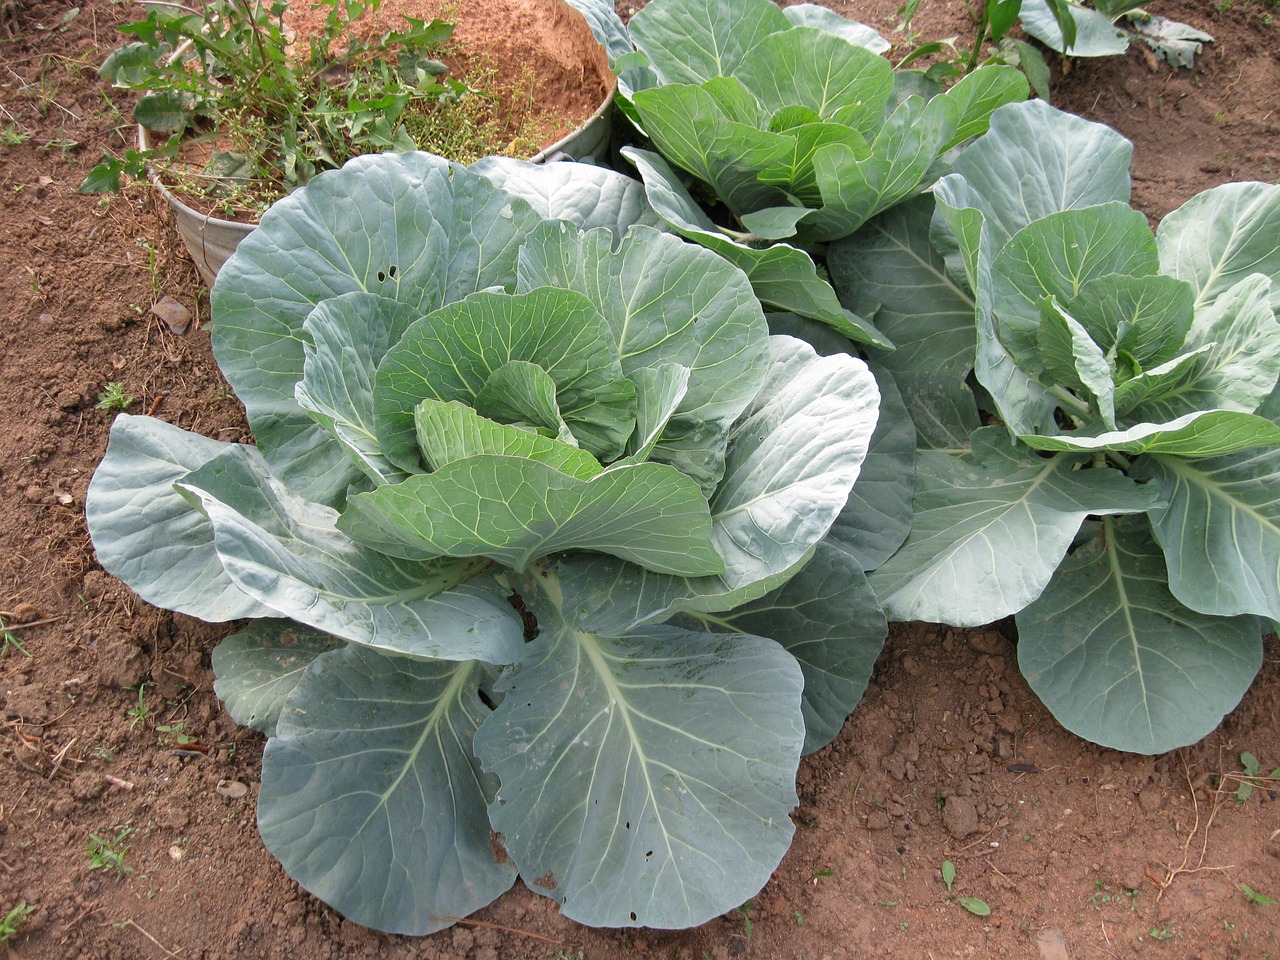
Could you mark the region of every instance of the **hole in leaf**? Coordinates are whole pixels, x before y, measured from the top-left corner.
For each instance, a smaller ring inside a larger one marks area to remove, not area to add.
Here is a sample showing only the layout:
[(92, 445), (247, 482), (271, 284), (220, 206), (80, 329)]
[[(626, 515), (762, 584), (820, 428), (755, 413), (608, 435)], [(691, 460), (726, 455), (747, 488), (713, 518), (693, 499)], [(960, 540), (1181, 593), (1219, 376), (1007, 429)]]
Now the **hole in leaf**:
[(638, 919), (635, 911), (631, 911), (630, 914), (630, 918), (632, 921), (636, 921)]

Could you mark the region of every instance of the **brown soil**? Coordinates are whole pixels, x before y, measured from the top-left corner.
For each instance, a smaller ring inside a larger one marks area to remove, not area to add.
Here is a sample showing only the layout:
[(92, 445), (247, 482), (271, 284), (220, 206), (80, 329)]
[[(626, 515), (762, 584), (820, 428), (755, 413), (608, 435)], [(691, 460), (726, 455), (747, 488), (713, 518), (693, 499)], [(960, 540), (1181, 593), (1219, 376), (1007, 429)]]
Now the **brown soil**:
[[(519, 887), (468, 923), (425, 940), (383, 936), (352, 925), (299, 889), (261, 846), (253, 818), (262, 739), (227, 720), (212, 691), (209, 651), (227, 630), (148, 608), (96, 567), (83, 522), (84, 490), (104, 448), (111, 414), (93, 408), (98, 391), (111, 380), (138, 398), (132, 408), (224, 440), (247, 438), (242, 414), (217, 373), (203, 328), (207, 299), (148, 190), (137, 186), (118, 198), (80, 197), (74, 189), (104, 147), (121, 149), (131, 133), (125, 116), (107, 111), (94, 68), (118, 39), (112, 27), (134, 13), (105, 0), (85, 0), (73, 18), (68, 1), (4, 7), (7, 38), (0, 46), (1, 126), (26, 142), (0, 147), (0, 296), (7, 312), (0, 339), (0, 609), (31, 657), (10, 646), (0, 659), (0, 919), (22, 900), (36, 908), (8, 947), (21, 960), (224, 958), (503, 960), (581, 955), (587, 958), (1041, 958), (1263, 958), (1280, 956), (1280, 905), (1252, 907), (1237, 883), (1280, 900), (1280, 809), (1274, 789), (1236, 800), (1241, 750), (1255, 752), (1265, 772), (1280, 765), (1280, 644), (1270, 639), (1262, 672), (1238, 709), (1200, 745), (1158, 758), (1134, 757), (1090, 746), (1062, 731), (1019, 678), (1012, 643), (996, 629), (962, 631), (915, 624), (895, 627), (866, 696), (835, 743), (802, 763), (796, 841), (775, 877), (745, 910), (685, 932), (590, 931), (561, 919), (552, 903)], [(1076, 66), (1056, 84), (1057, 102), (1113, 124), (1136, 141), (1137, 201), (1157, 218), (1205, 187), (1235, 178), (1277, 179), (1280, 26), (1270, 22), (1273, 9), (1239, 1), (1225, 13), (1200, 0), (1160, 3), (1160, 13), (1205, 28), (1218, 38), (1191, 73), (1151, 63), (1141, 54)], [(89, 869), (89, 834), (112, 837), (131, 828), (123, 876)], [(964, 5), (952, 0), (924, 6), (917, 25), (930, 38), (963, 30)], [(177, 337), (149, 308), (168, 294), (194, 312), (193, 328)], [(956, 864), (955, 896), (982, 898), (993, 911), (982, 919), (948, 898), (937, 870), (945, 858)], [(832, 5), (886, 31), (897, 0)], [(179, 723), (208, 753), (180, 754), (173, 729)], [(222, 780), (245, 784), (247, 797), (231, 798)], [(131, 717), (144, 681), (147, 717)]]
[[(358, 20), (359, 34), (368, 38), (392, 29), (405, 29), (405, 15), (428, 21), (437, 17), (456, 24), (447, 59), (455, 75), (466, 78), (497, 69), (496, 92), (508, 97), (528, 98), (531, 85), (537, 92), (537, 111), (546, 117), (544, 149), (584, 122), (610, 94), (614, 81), (605, 52), (595, 40), (584, 18), (562, 0), (382, 0), (380, 7)], [(323, 21), (327, 9), (310, 9), (309, 4), (298, 4), (286, 20), (300, 37), (316, 31)]]

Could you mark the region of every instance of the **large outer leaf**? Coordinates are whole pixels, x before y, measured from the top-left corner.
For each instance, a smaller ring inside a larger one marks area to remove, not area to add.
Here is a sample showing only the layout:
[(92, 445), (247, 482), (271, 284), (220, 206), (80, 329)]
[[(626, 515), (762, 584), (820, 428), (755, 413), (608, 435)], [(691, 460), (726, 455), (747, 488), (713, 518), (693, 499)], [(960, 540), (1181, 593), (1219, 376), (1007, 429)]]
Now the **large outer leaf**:
[(1023, 0), (1020, 13), (1023, 30), (1051, 49), (1070, 56), (1087, 57), (1112, 56), (1123, 54), (1128, 48), (1128, 33), (1114, 25), (1108, 17), (1098, 12), (1073, 3), (1065, 4), (1066, 10), (1075, 23), (1075, 42), (1068, 46), (1054, 12), (1045, 0)]
[(212, 652), (212, 665), (216, 678), (214, 689), (235, 721), (272, 737), (275, 733), (278, 718), (287, 696), (297, 685), (308, 666), (320, 655), (346, 645), (344, 641), (289, 620), (273, 618), (261, 618), (252, 621), (242, 630), (222, 640)]
[(641, 224), (657, 227), (662, 223), (646, 200), (642, 183), (606, 167), (570, 162), (533, 163), (506, 157), (490, 156), (477, 161), (470, 166), (471, 170), (486, 177), (502, 190), (525, 200), (544, 218), (568, 220), (583, 230), (604, 226), (621, 238), (632, 225)]
[(847, 20), (828, 8), (810, 3), (800, 3), (783, 8), (783, 13), (791, 23), (797, 26), (813, 27), (833, 34), (853, 44), (864, 47), (875, 53), (882, 54), (889, 52), (891, 44), (872, 28), (861, 23)]
[(1271, 302), (1273, 309), (1280, 310), (1280, 185), (1257, 183), (1233, 183), (1216, 187), (1197, 195), (1164, 218), (1157, 234), (1163, 272), (1190, 282), (1198, 290), (1197, 306), (1209, 304), (1249, 274), (1261, 273), (1272, 279)]
[[(174, 483), (229, 449), (230, 445), (194, 434), (156, 419), (120, 413), (112, 423), (107, 453), (90, 482), (86, 499), (86, 519), (98, 562), (149, 603), (208, 621), (219, 622), (266, 614), (268, 610), (242, 591), (226, 573), (214, 547), (214, 532), (207, 519), (174, 489)], [(251, 448), (242, 448), (246, 457), (257, 456)]]
[(383, 454), (373, 421), (375, 372), (378, 363), (420, 313), (405, 304), (370, 294), (354, 293), (322, 301), (304, 322), (304, 375), (294, 389), (298, 404), (336, 438), (362, 472), (376, 483), (395, 482), (406, 475)]
[(897, 346), (891, 351), (872, 351), (877, 363), (891, 372), (920, 435), (922, 447), (957, 447), (979, 426), (976, 406), (965, 380), (973, 366), (976, 338), (974, 298), (948, 273), (944, 261), (928, 240), (934, 205), (931, 196), (918, 197), (895, 206), (876, 217), (851, 236), (831, 244), (827, 264), (842, 302), (859, 315), (874, 316), (878, 328)]
[(1150, 513), (1154, 533), (1165, 552), (1171, 590), (1184, 604), (1203, 613), (1229, 616), (1248, 612), (1280, 620), (1280, 449), (1242, 451), (1226, 457), (1190, 461), (1173, 457), (1156, 456), (1144, 461), (1163, 502)]
[(454, 660), (475, 658), (498, 664), (514, 661), (523, 643), (523, 626), (497, 585), (479, 575), (485, 564), (458, 560), (435, 563), (411, 563), (378, 554), (349, 539), (336, 528), (336, 511), (295, 497), (243, 445), (235, 445), (178, 484), (212, 523), (216, 549), (228, 574), (245, 593), (282, 615), (342, 638), (390, 652)]
[(1109, 467), (1075, 471), (1084, 458), (1065, 455), (1044, 459), (1010, 442), (1002, 427), (988, 427), (973, 434), (973, 457), (961, 457), (937, 451), (922, 451), (918, 454), (914, 520), (911, 532), (903, 547), (871, 576), (871, 583), (892, 619), (933, 621), (968, 627), (985, 624), (1021, 610), (1039, 595), (1066, 553), (1083, 520), (1090, 514), (1139, 512), (1152, 508), (1155, 495)]
[(752, 48), (767, 35), (790, 28), (792, 24), (770, 0), (652, 0), (629, 23), (631, 37), (664, 83), (700, 83), (713, 77), (733, 75), (746, 59)]
[[(485, 768), (502, 780), (489, 816), (528, 885), (562, 903), (562, 914), (589, 925), (683, 927), (700, 924), (751, 898), (765, 883), (789, 845), (793, 829), (788, 813), (795, 804), (794, 778), (804, 734), (799, 701), (803, 680), (794, 659), (773, 641), (741, 634), (712, 635), (663, 626), (640, 628), (624, 636), (603, 636), (563, 621), (555, 604), (527, 597), (541, 630), (520, 667), (499, 683), (505, 699), (476, 736), (475, 749)], [(579, 607), (579, 598), (564, 596), (565, 610)]]
[(472, 406), (492, 373), (515, 361), (531, 362), (542, 368), (556, 384), (560, 414), (582, 444), (605, 461), (618, 458), (635, 425), (634, 388), (624, 381), (616, 343), (606, 322), (587, 298), (571, 290), (543, 287), (519, 295), (486, 290), (445, 306), (412, 325), (379, 363), (374, 390), (374, 417), (379, 440), (387, 457), (413, 474), (421, 470), (413, 413), (422, 400), (460, 401)]
[(1065, 563), (1038, 600), (1017, 616), (1019, 666), (1034, 691), (1065, 727), (1089, 740), (1112, 748), (1150, 754), (1160, 753), (1201, 740), (1237, 704), (1262, 664), (1262, 622), (1254, 617), (1223, 618), (1202, 616), (1183, 607), (1169, 594), (1162, 558), (1142, 519), (1126, 523), (1103, 520), (1101, 533), (1083, 544)]
[(865, 571), (877, 568), (898, 549), (906, 538), (912, 525), (912, 498), (915, 487), (917, 435), (907, 408), (890, 373), (877, 367), (871, 367), (880, 395), (880, 413), (862, 468), (845, 505), (828, 532), (827, 539), (856, 559), (861, 570)]
[(939, 200), (954, 208), (978, 209), (992, 234), (993, 252), (1030, 222), (1056, 212), (1115, 201), (1128, 201), (1130, 194), (1129, 164), (1133, 146), (1112, 128), (1059, 111), (1040, 99), (1002, 106), (992, 114), (989, 131), (965, 149), (953, 164), (953, 173), (939, 181), (934, 191)]
[(700, 616), (704, 623), (776, 639), (799, 663), (804, 676), (802, 707), (805, 724), (804, 754), (811, 754), (833, 740), (861, 697), (888, 632), (888, 623), (857, 559), (825, 540), (802, 570), (778, 590), (718, 617)]
[(711, 502), (714, 541), (726, 563), (725, 582), (736, 589), (793, 565), (826, 533), (845, 504), (866, 455), (878, 415), (879, 390), (864, 363), (847, 355), (820, 357), (808, 344), (790, 337), (771, 337), (773, 360), (761, 391), (732, 429), (724, 479)]
[(470, 749), (475, 730), (489, 715), (477, 692), (485, 668), (476, 662), (446, 663), (384, 656), (372, 650), (353, 646), (318, 658), (291, 696), (264, 754), (257, 820), (264, 843), (296, 881), (354, 922), (392, 933), (426, 935), (492, 902), (512, 885), (517, 870), (496, 857), (484, 808), (497, 785), (481, 771)]
[(212, 337), (217, 362), (245, 406), (261, 452), (292, 491), (318, 502), (339, 502), (347, 490), (346, 456), (334, 438), (310, 420), (293, 397), (303, 371), (302, 321), (320, 301), (347, 292), (367, 292), (402, 301), (423, 314), (478, 290), (512, 282), (519, 238), (542, 219), (528, 204), (503, 192), (485, 178), (426, 153), (365, 155), (339, 170), (321, 174), (302, 189), (276, 203), (224, 267), (212, 295), (215, 324)]
[(695, 482), (668, 465), (649, 463), (614, 468), (586, 481), (542, 463), (514, 456), (483, 455), (455, 461), (432, 473), (352, 497), (338, 526), (363, 544), (392, 555), (424, 559), (436, 557), (488, 557), (518, 570), (551, 553), (573, 549), (595, 550), (625, 559), (658, 572), (692, 576), (714, 575), (725, 567), (713, 544), (711, 518), (706, 502)]

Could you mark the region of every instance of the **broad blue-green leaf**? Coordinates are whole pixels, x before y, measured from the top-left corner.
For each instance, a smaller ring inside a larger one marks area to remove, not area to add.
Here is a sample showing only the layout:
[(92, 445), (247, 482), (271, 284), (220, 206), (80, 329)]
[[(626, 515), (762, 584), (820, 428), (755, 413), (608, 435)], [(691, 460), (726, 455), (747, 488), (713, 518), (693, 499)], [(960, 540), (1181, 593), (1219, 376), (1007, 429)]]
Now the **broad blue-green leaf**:
[(1132, 412), (1134, 417), (1167, 419), (1198, 410), (1221, 408), (1247, 412), (1254, 411), (1271, 392), (1280, 373), (1280, 322), (1269, 302), (1272, 283), (1263, 275), (1255, 274), (1244, 279), (1198, 311), (1185, 342), (1185, 350), (1205, 348), (1195, 372), (1176, 391), (1167, 391), (1157, 400), (1145, 401)]
[(406, 475), (382, 453), (373, 422), (373, 387), (377, 363), (420, 315), (417, 310), (402, 303), (366, 293), (350, 293), (321, 302), (303, 323), (304, 373), (294, 390), (298, 404), (339, 441), (361, 473), (377, 483), (395, 482)]
[(1186, 605), (1203, 613), (1229, 616), (1248, 612), (1280, 620), (1280, 448), (1249, 450), (1219, 458), (1193, 460), (1157, 455), (1142, 461), (1161, 497), (1161, 504), (1150, 513), (1156, 539), (1164, 549), (1172, 592)]
[(876, 366), (872, 368), (880, 394), (880, 413), (862, 468), (845, 505), (832, 526), (824, 542), (833, 543), (856, 560), (861, 570), (873, 570), (891, 557), (907, 537), (912, 523), (912, 499), (915, 483), (916, 430), (891, 373)]
[(883, 118), (893, 86), (893, 71), (888, 59), (816, 27), (794, 27), (760, 39), (735, 73), (770, 114), (789, 106), (798, 105), (814, 109), (822, 119), (853, 128), (868, 139), (874, 136)]
[(713, 539), (727, 566), (722, 579), (736, 589), (794, 565), (824, 536), (844, 506), (864, 460), (877, 419), (880, 394), (864, 362), (847, 355), (818, 356), (811, 346), (792, 337), (771, 337), (772, 364), (757, 397), (732, 427), (724, 479), (712, 499)]
[[(646, 132), (667, 160), (708, 184), (734, 215), (765, 207), (786, 205), (787, 195), (781, 188), (762, 184), (756, 176), (756, 170), (785, 161), (794, 151), (794, 139), (789, 135), (771, 132), (732, 118), (718, 98), (707, 87), (675, 84), (635, 92), (632, 101)], [(742, 85), (732, 78), (721, 78), (712, 89), (723, 89), (731, 83)]]
[(1017, 616), (1019, 667), (1034, 691), (1065, 727), (1086, 739), (1111, 748), (1149, 754), (1161, 753), (1199, 741), (1239, 702), (1261, 665), (1261, 621), (1251, 617), (1227, 618), (1203, 616), (1181, 606), (1168, 591), (1163, 560), (1142, 519), (1124, 524), (1103, 520), (1101, 532), (1080, 546), (1066, 561), (1040, 598)]
[(606, 226), (619, 238), (633, 225), (640, 224), (657, 227), (662, 223), (646, 200), (642, 183), (606, 167), (580, 163), (533, 163), (507, 157), (489, 156), (476, 161), (469, 169), (487, 178), (503, 191), (523, 199), (545, 218), (566, 220), (585, 230)]
[[(147, 602), (215, 623), (265, 614), (268, 610), (242, 591), (226, 573), (214, 547), (214, 532), (207, 519), (175, 490), (174, 483), (227, 450), (230, 445), (194, 434), (156, 419), (120, 413), (112, 422), (108, 449), (89, 486), (86, 501), (86, 520), (99, 563)], [(245, 457), (256, 457), (256, 451), (245, 446)]]
[(211, 299), (217, 320), (211, 335), (218, 364), (244, 404), (258, 444), (278, 475), (297, 493), (319, 502), (340, 502), (347, 490), (346, 456), (339, 444), (299, 407), (293, 394), (304, 369), (302, 323), (320, 301), (348, 292), (367, 292), (401, 301), (424, 314), (475, 291), (512, 282), (519, 238), (541, 219), (528, 204), (501, 191), (488, 180), (430, 154), (371, 154), (354, 160), (339, 171), (322, 174), (272, 208), (223, 269)]
[(993, 305), (999, 337), (1023, 369), (1036, 373), (1043, 369), (1036, 334), (1041, 321), (1041, 301), (1049, 295), (1063, 301), (1074, 299), (1085, 283), (1106, 275), (1151, 276), (1158, 272), (1159, 263), (1155, 240), (1143, 214), (1120, 202), (1047, 215), (1023, 228), (998, 252), (993, 263)]
[(992, 114), (989, 131), (965, 149), (953, 164), (953, 173), (941, 179), (935, 187), (937, 199), (956, 209), (973, 208), (979, 212), (992, 234), (992, 251), (997, 251), (1007, 240), (1028, 224), (1049, 214), (1115, 201), (1127, 202), (1130, 195), (1129, 165), (1133, 146), (1112, 128), (1055, 109), (1042, 99), (1004, 105)]
[(212, 665), (216, 678), (214, 689), (233, 719), (271, 737), (275, 735), (277, 720), (287, 696), (297, 685), (307, 667), (320, 655), (345, 645), (344, 641), (289, 620), (270, 618), (254, 619), (242, 630), (223, 639), (212, 652)]
[(775, 638), (799, 663), (804, 676), (802, 707), (805, 724), (804, 754), (811, 754), (833, 740), (861, 697), (887, 634), (888, 624), (857, 558), (824, 541), (803, 569), (778, 590), (718, 617), (699, 616), (708, 626)]
[(1023, 0), (1020, 16), (1023, 29), (1030, 35), (1051, 49), (1070, 56), (1085, 57), (1113, 56), (1125, 53), (1128, 47), (1128, 33), (1114, 25), (1109, 18), (1098, 12), (1069, 2), (1066, 7), (1075, 24), (1075, 41), (1069, 45), (1065, 41), (1061, 27), (1046, 0)]
[(1096, 412), (1106, 427), (1116, 430), (1115, 387), (1111, 366), (1102, 349), (1076, 319), (1062, 309), (1055, 296), (1042, 300), (1042, 317), (1035, 337), (1048, 383), (1062, 384), (1080, 397), (1096, 402)]
[(659, 154), (624, 146), (622, 153), (636, 166), (644, 180), (648, 199), (667, 224), (680, 235), (715, 252), (745, 272), (758, 299), (763, 303), (821, 321), (858, 342), (872, 342), (888, 347), (893, 346), (864, 325), (855, 324), (847, 317), (830, 285), (819, 277), (812, 257), (798, 249), (780, 242), (759, 250), (730, 238), (703, 213), (667, 163)]
[(476, 754), (502, 784), (489, 808), (490, 820), (528, 885), (560, 902), (563, 915), (591, 925), (667, 928), (699, 925), (752, 897), (770, 876), (788, 847), (794, 829), (788, 815), (795, 804), (794, 777), (805, 733), (799, 704), (803, 679), (794, 658), (773, 641), (741, 634), (708, 634), (664, 626), (642, 627), (622, 636), (600, 635), (564, 621), (554, 607), (528, 599), (541, 629), (519, 668), (499, 682), (505, 699), (475, 737)]
[(653, 0), (632, 18), (629, 27), (633, 41), (648, 59), (664, 83), (700, 83), (713, 77), (734, 75), (758, 42), (770, 34), (789, 29), (792, 24), (770, 0)]
[(354, 922), (390, 933), (419, 935), (437, 931), (495, 900), (515, 882), (516, 866), (496, 859), (485, 808), (497, 788), (493, 778), (483, 773), (471, 750), (476, 731), (490, 714), (477, 693), (485, 667), (475, 662), (451, 663), (384, 656), (372, 650), (352, 646), (320, 657), (295, 689), (264, 752), (257, 821), (265, 845), (299, 884)]
[(581, 444), (605, 461), (618, 457), (634, 426), (634, 388), (623, 380), (617, 348), (607, 323), (585, 297), (570, 290), (545, 288), (518, 294), (484, 291), (440, 308), (414, 324), (379, 364), (374, 394), (377, 431), (386, 456), (412, 473), (420, 470), (412, 413), (422, 399), (457, 400), (471, 405), (491, 374), (512, 361), (534, 362), (555, 380), (560, 414)]
[(586, 549), (607, 553), (660, 572), (688, 575), (713, 575), (724, 569), (724, 562), (711, 543), (711, 514), (696, 483), (670, 466), (650, 463), (616, 468), (585, 481), (542, 463), (511, 456), (483, 455), (453, 462), (429, 475), (416, 475), (401, 483), (352, 497), (339, 525), (352, 537), (384, 553), (421, 559), (444, 556), (490, 558), (521, 571), (533, 561), (561, 550)]
[(500, 366), (490, 374), (471, 403), (479, 414), (502, 423), (525, 424), (567, 443), (576, 444), (575, 439), (561, 416), (556, 395), (556, 383), (538, 364), (516, 360)]
[(1162, 272), (1190, 282), (1197, 291), (1197, 308), (1209, 304), (1249, 275), (1260, 273), (1272, 279), (1271, 306), (1280, 311), (1280, 185), (1259, 183), (1230, 183), (1202, 192), (1162, 219), (1158, 234)]
[(640, 371), (675, 362), (690, 369), (687, 389), (649, 458), (678, 467), (710, 493), (721, 476), (727, 429), (758, 390), (769, 361), (767, 324), (746, 277), (724, 260), (674, 236), (636, 227), (617, 248), (607, 231), (576, 232), (550, 225), (531, 236), (520, 258), (518, 288), (522, 290), (547, 285), (573, 290), (585, 297), (605, 319), (619, 355), (622, 375), (634, 378)]
[(812, 3), (802, 3), (784, 7), (783, 13), (791, 23), (797, 26), (811, 27), (826, 31), (848, 42), (868, 49), (875, 53), (882, 54), (889, 52), (891, 44), (872, 28), (861, 23), (845, 19), (829, 9)]
[(830, 144), (819, 149), (814, 156), (815, 175), (824, 206), (802, 222), (806, 236), (818, 242), (827, 242), (849, 235), (877, 213), (919, 192), (922, 182), (946, 143), (952, 139), (959, 120), (959, 104), (940, 95), (926, 102), (914, 97), (901, 104), (882, 123), (872, 144), (871, 156), (860, 160), (846, 145)]
[(976, 338), (974, 298), (950, 275), (941, 256), (928, 241), (934, 203), (928, 195), (901, 203), (872, 219), (856, 233), (829, 246), (828, 265), (842, 302), (857, 314), (874, 315), (877, 326), (896, 346), (892, 352), (872, 351), (877, 363), (891, 372), (926, 447), (952, 447), (964, 442), (979, 423), (971, 392), (964, 382), (973, 366)]
[(1076, 470), (1086, 458), (1062, 456), (1045, 459), (1012, 442), (1001, 427), (988, 427), (974, 433), (972, 457), (923, 450), (918, 454), (914, 518), (911, 532), (901, 549), (871, 575), (871, 582), (891, 619), (936, 621), (962, 626), (978, 626), (1019, 611), (1039, 595), (1068, 550), (1083, 520), (1091, 514), (1140, 512), (1153, 507), (1155, 495), (1111, 468)]
[(1259, 446), (1280, 446), (1280, 427), (1264, 417), (1228, 410), (1210, 410), (1189, 414), (1161, 424), (1143, 423), (1124, 429), (1093, 434), (1025, 435), (1019, 438), (1035, 449), (1047, 451), (1111, 451), (1132, 455), (1143, 453), (1159, 453), (1183, 457), (1215, 457)]
[(337, 512), (294, 496), (241, 445), (235, 445), (179, 482), (179, 487), (209, 519), (223, 567), (239, 588), (266, 607), (318, 630), (384, 651), (453, 660), (476, 658), (497, 664), (514, 661), (523, 643), (523, 626), (496, 584), (479, 576), (485, 564), (458, 560), (430, 563), (407, 562), (378, 554), (353, 541), (336, 528)]
[(553, 439), (512, 426), (500, 424), (481, 416), (462, 403), (424, 400), (414, 412), (419, 445), (426, 461), (432, 470), (437, 471), (452, 463), (469, 457), (488, 454), (524, 458), (546, 464), (565, 474), (584, 480), (598, 475), (604, 468), (588, 452)]
[(989, 128), (992, 113), (1003, 104), (1025, 101), (1029, 93), (1027, 78), (1017, 67), (999, 64), (988, 64), (968, 73), (942, 94), (955, 101), (958, 107), (956, 128), (950, 140), (942, 148), (942, 153), (971, 138), (985, 133)]

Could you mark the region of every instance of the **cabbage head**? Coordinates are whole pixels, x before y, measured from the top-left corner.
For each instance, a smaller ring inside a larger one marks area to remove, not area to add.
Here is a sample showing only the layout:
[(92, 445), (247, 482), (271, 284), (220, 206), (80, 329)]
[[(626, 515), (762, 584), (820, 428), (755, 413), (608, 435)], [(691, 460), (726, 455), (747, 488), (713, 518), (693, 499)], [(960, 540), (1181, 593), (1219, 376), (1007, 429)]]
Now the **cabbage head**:
[[(225, 267), (212, 296), (216, 360), (246, 408), (257, 445), (218, 442), (149, 417), (119, 415), (89, 493), (88, 522), (101, 564), (151, 603), (213, 622), (248, 621), (213, 652), (218, 691), (234, 718), (267, 734), (257, 815), (263, 842), (302, 886), (356, 922), (390, 932), (428, 934), (492, 902), (520, 876), (574, 919), (593, 925), (693, 926), (735, 907), (761, 889), (790, 843), (798, 758), (831, 740), (860, 695), (885, 632), (884, 619), (851, 548), (858, 517), (851, 494), (876, 424), (880, 394), (863, 361), (771, 333), (746, 275), (717, 255), (657, 229), (639, 184), (604, 169), (488, 161), (471, 170), (426, 154), (361, 157), (278, 203)], [(839, 518), (842, 537), (823, 540)]]

